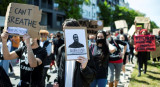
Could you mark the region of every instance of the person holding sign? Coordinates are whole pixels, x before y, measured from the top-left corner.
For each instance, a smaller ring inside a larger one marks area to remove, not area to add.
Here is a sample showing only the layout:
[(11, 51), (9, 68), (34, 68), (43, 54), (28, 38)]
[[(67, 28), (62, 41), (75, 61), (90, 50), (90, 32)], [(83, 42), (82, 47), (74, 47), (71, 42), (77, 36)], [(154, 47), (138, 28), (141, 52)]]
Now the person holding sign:
[(8, 51), (6, 43), (7, 43), (8, 34), (7, 31), (5, 31), (1, 34), (3, 46), (3, 54), (4, 60), (9, 60), (13, 59), (20, 58), (20, 81), (18, 85), (16, 86), (19, 87), (43, 87), (42, 84), (43, 67), (44, 67), (42, 63), (42, 60), (43, 62), (47, 55), (47, 54), (46, 50), (42, 48), (38, 45), (36, 37), (35, 39), (31, 39), (29, 35), (27, 34), (23, 36), (24, 42), (25, 42), (25, 46), (23, 46), (14, 51), (10, 52)]
[[(119, 79), (120, 79), (120, 73), (123, 65), (123, 61), (124, 55), (126, 51), (127, 45), (126, 43), (122, 41), (117, 39), (115, 40), (114, 41), (112, 37), (111, 36), (110, 31), (106, 31), (107, 39), (107, 41), (117, 49), (115, 52), (111, 53), (110, 53), (109, 57), (108, 72), (108, 77), (109, 87), (113, 87), (113, 81), (115, 83), (115, 87), (117, 87)], [(119, 46), (119, 44), (123, 45), (124, 47), (124, 48), (122, 53), (121, 50)], [(114, 79), (114, 69), (115, 71), (115, 82)]]
[[(146, 74), (147, 68), (147, 60), (149, 59), (150, 55), (149, 56), (150, 53), (146, 51), (142, 52), (138, 52), (137, 56), (138, 58), (138, 73), (139, 71), (138, 76), (139, 78), (141, 75), (141, 68), (143, 68), (143, 63), (144, 65), (144, 74)], [(147, 35), (148, 34), (147, 29), (142, 29), (140, 32), (141, 35)]]
[[(84, 58), (83, 56), (79, 56), (76, 61), (65, 61), (65, 44), (63, 44), (58, 50), (58, 56), (57, 54), (58, 63), (59, 67), (58, 65), (58, 73), (56, 79), (55, 78), (53, 87), (89, 87), (90, 84), (93, 80), (95, 76), (95, 66), (94, 62), (92, 58), (92, 55), (90, 55), (90, 59), (88, 61), (88, 58)], [(78, 22), (76, 20), (72, 19), (69, 19), (65, 20), (65, 21), (63, 25), (63, 29), (65, 27), (78, 27), (80, 26)]]
[(98, 86), (99, 87), (106, 87), (107, 82), (108, 70), (109, 53), (109, 48), (106, 42), (106, 33), (103, 31), (99, 30), (97, 33), (96, 38), (96, 44), (92, 44), (90, 47), (90, 49), (92, 53), (94, 61), (96, 65), (97, 72), (96, 73), (96, 79), (92, 82), (90, 87), (96, 87), (97, 84)]

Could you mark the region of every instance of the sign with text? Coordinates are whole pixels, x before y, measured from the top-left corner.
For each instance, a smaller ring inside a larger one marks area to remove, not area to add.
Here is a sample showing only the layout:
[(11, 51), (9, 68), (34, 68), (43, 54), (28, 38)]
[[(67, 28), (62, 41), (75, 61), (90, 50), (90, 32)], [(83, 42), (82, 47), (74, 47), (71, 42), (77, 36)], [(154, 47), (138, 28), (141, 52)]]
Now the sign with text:
[(87, 27), (87, 33), (90, 34), (96, 34), (98, 30), (102, 30), (103, 28), (103, 20), (78, 20), (78, 21), (82, 28), (83, 27)]
[(128, 32), (129, 35), (132, 36), (133, 36), (136, 30), (135, 29), (135, 25), (132, 25)]
[(8, 27), (7, 31), (8, 29), (8, 33), (20, 35), (24, 35), (28, 33), (27, 29), (18, 27)]
[(128, 28), (128, 26), (126, 22), (126, 20), (119, 20), (115, 21), (115, 23), (116, 29), (127, 28)]
[(135, 18), (134, 22), (139, 23), (149, 23), (150, 22), (150, 18), (148, 17), (135, 17)]
[(153, 35), (158, 35), (158, 33), (160, 30), (160, 29), (153, 29)]
[(80, 56), (86, 57), (84, 58), (89, 58), (88, 42), (87, 35), (87, 31), (85, 27), (65, 27), (64, 29), (64, 33), (65, 37), (64, 35), (65, 41), (64, 39), (65, 43), (65, 52), (66, 60), (78, 60), (76, 59)]
[(134, 40), (135, 50), (139, 52), (150, 51), (155, 51), (156, 50), (155, 37), (154, 35), (137, 35), (139, 36), (134, 36)]
[[(39, 32), (40, 28), (39, 22), (41, 21), (41, 15), (42, 11), (38, 9), (40, 8), (37, 6), (25, 4), (14, 3), (10, 3), (7, 9), (5, 21), (5, 24), (4, 29), (11, 29), (7, 27), (14, 27), (16, 30), (16, 26), (18, 30), (19, 28), (19, 31), (23, 31), (23, 27), (24, 28), (28, 30), (28, 34), (33, 38), (35, 38), (39, 37), (38, 33), (37, 33), (34, 32), (38, 32)], [(36, 34), (33, 34), (33, 32), (35, 33)], [(15, 34), (15, 33), (16, 32), (12, 33)], [(12, 34), (11, 31), (10, 33)]]

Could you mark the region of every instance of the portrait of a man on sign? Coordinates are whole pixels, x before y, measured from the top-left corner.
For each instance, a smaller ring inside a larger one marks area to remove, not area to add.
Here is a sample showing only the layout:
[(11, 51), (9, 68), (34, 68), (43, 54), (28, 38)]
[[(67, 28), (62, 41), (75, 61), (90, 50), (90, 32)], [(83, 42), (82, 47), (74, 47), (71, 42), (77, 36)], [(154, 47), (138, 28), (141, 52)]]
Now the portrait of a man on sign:
[(69, 48), (79, 48), (84, 47), (84, 45), (80, 43), (79, 44), (79, 39), (77, 34), (74, 34), (73, 37), (74, 42), (70, 45), (69, 44)]
[[(80, 29), (75, 29), (77, 28), (73, 29), (74, 28), (70, 29), (69, 28), (64, 30), (65, 36), (66, 51), (66, 56), (67, 60), (76, 60), (77, 57), (78, 58), (80, 56), (84, 56), (85, 58), (89, 58), (88, 55), (88, 49), (87, 36), (87, 32), (86, 30), (82, 28)], [(73, 59), (74, 57), (75, 59)]]

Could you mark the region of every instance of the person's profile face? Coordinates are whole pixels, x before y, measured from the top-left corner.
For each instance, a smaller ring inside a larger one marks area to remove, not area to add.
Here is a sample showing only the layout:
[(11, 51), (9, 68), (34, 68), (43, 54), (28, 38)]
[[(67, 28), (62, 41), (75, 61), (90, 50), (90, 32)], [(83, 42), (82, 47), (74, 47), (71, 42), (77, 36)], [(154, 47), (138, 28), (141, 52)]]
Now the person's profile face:
[(78, 35), (73, 35), (73, 40), (76, 42), (78, 42)]

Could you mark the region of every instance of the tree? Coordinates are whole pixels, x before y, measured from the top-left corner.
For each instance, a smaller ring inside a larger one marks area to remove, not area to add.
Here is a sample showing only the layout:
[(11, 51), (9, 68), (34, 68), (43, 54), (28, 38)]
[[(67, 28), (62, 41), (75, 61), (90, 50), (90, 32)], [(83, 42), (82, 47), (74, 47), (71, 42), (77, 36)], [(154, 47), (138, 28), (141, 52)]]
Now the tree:
[(89, 4), (90, 2), (90, 0), (55, 0), (56, 3), (59, 3), (59, 8), (63, 10), (65, 12), (66, 16), (66, 18), (72, 18), (77, 19), (81, 19), (82, 17), (81, 13), (82, 9), (81, 10), (80, 5), (84, 4), (82, 3)]
[(0, 3), (0, 14), (1, 16), (5, 16), (7, 9), (7, 8), (9, 4), (9, 3), (13, 2), (20, 3), (26, 3), (25, 0), (1, 0)]
[(154, 21), (151, 21), (150, 24), (151, 28), (150, 31), (151, 33), (154, 28), (159, 28)]
[(134, 24), (134, 20), (136, 16), (145, 16), (145, 14), (139, 12), (132, 9), (129, 9), (125, 7), (117, 6), (115, 7), (115, 11), (113, 11), (113, 21), (120, 20), (126, 20), (127, 23), (129, 28), (133, 25), (131, 24)]
[(100, 11), (100, 12), (98, 16), (99, 16), (100, 20), (104, 20), (104, 26), (110, 26), (112, 18), (111, 19), (111, 14), (112, 14), (110, 5), (107, 4), (107, 1), (103, 1), (105, 2), (101, 2), (98, 4)]

